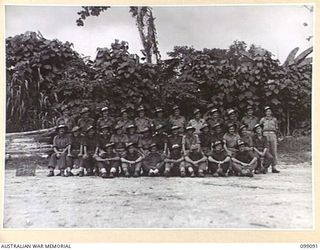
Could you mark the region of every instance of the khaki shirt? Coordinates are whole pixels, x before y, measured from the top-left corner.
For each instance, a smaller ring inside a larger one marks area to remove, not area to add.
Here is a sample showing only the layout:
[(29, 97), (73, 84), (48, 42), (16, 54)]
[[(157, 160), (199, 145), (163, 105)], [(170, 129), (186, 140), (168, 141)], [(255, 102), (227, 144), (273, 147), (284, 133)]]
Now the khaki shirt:
[(69, 116), (63, 116), (59, 117), (56, 121), (56, 125), (58, 126), (59, 125), (65, 125), (67, 126), (69, 131), (71, 131), (73, 127), (74, 127), (76, 123), (75, 124), (75, 119), (73, 117)]
[(276, 118), (274, 117), (266, 118), (268, 117), (263, 117), (260, 121), (261, 124), (263, 124), (263, 131), (272, 131), (276, 132), (278, 129), (278, 122)]
[(57, 148), (58, 150), (62, 150), (66, 148), (69, 145), (71, 145), (71, 137), (69, 135), (65, 134), (63, 135), (56, 135), (53, 140), (53, 147)]
[(185, 145), (185, 149), (187, 150), (191, 148), (191, 145), (196, 144), (200, 144), (200, 141), (198, 135), (194, 134), (192, 136), (186, 135), (183, 136), (182, 141), (182, 145)]
[(137, 132), (141, 132), (144, 128), (150, 128), (152, 127), (152, 123), (151, 119), (150, 119), (146, 117), (142, 118), (139, 117), (135, 118), (135, 124), (137, 128)]
[(133, 123), (132, 120), (128, 119), (125, 120), (121, 118), (117, 121), (116, 126), (120, 125), (122, 128), (124, 133), (128, 132), (126, 130), (128, 126), (129, 125)]
[(247, 124), (248, 126), (248, 130), (252, 131), (255, 125), (258, 124), (259, 121), (257, 117), (253, 116), (249, 117), (250, 116), (245, 116), (241, 119), (241, 123), (243, 124)]
[(87, 118), (80, 118), (78, 121), (78, 125), (81, 129), (82, 132), (85, 132), (89, 126), (93, 126), (95, 121), (94, 120), (94, 119), (89, 117)]
[(115, 121), (116, 120), (112, 117), (102, 117), (98, 119), (97, 124), (97, 126), (100, 130), (102, 126), (107, 125), (111, 128), (113, 128)]
[(205, 124), (205, 120), (201, 118), (202, 119), (196, 120), (197, 119), (192, 119), (189, 121), (187, 126), (193, 126), (191, 127), (195, 128), (195, 132), (193, 133), (198, 134), (201, 132), (200, 130), (203, 126)]
[(239, 134), (236, 133), (232, 135), (229, 133), (225, 133), (223, 137), (223, 139), (226, 143), (226, 147), (229, 149), (230, 148), (236, 148), (237, 142), (240, 138)]
[(169, 123), (170, 127), (174, 126), (178, 126), (180, 127), (179, 132), (183, 133), (184, 131), (184, 129), (186, 125), (186, 121), (185, 117), (181, 116), (176, 117), (174, 116), (170, 116), (169, 121)]

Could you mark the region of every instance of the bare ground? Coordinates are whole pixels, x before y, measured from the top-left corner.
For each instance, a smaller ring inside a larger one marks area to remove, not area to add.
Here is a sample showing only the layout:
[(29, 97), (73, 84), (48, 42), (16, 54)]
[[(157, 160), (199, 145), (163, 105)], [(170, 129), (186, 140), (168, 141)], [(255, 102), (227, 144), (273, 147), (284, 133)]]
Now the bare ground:
[(33, 177), (16, 177), (14, 170), (9, 168), (5, 172), (4, 228), (215, 228), (292, 229), (309, 229), (313, 227), (311, 154), (309, 152), (307, 161), (291, 164), (289, 155), (282, 155), (279, 168), (282, 172), (278, 174), (257, 175), (252, 178), (239, 177), (217, 178), (210, 177), (204, 178), (184, 178), (128, 178), (102, 179), (98, 177), (60, 177), (46, 178), (47, 170), (41, 167), (37, 169), (37, 175)]

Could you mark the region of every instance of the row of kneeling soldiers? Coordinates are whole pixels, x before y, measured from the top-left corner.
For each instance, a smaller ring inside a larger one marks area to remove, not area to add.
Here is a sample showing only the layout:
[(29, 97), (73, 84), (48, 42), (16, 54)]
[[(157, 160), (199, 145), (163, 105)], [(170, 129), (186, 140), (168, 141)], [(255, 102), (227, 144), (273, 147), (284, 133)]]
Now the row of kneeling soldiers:
[[(206, 174), (210, 174), (215, 177), (222, 176), (246, 176), (251, 177), (255, 174), (261, 173), (266, 174), (270, 165), (273, 173), (280, 172), (276, 168), (276, 158), (270, 153), (268, 139), (263, 133), (263, 124), (256, 124), (252, 131), (248, 131), (245, 124), (239, 127), (240, 136), (236, 131), (236, 124), (228, 124), (226, 133), (218, 135), (210, 132), (208, 124), (204, 124), (199, 135), (194, 133), (195, 129), (191, 126), (186, 128), (186, 134), (180, 135), (178, 126), (172, 126), (170, 136), (166, 135), (159, 127), (154, 135), (150, 135), (150, 129), (142, 129), (142, 136), (134, 133), (135, 126), (129, 126), (128, 137), (136, 139), (123, 142), (113, 140), (106, 127), (103, 133), (97, 135), (93, 126), (89, 126), (83, 136), (80, 132), (78, 127), (74, 127), (70, 135), (67, 125), (57, 125), (57, 134), (53, 141), (53, 152), (50, 157), (48, 176), (54, 176), (54, 171), (56, 167), (61, 171), (56, 175), (65, 176), (74, 176), (73, 169), (78, 169), (77, 176), (90, 176), (95, 175), (104, 178), (112, 178), (116, 176), (135, 177), (142, 176), (179, 176), (202, 177)], [(122, 130), (120, 127), (115, 130)]]

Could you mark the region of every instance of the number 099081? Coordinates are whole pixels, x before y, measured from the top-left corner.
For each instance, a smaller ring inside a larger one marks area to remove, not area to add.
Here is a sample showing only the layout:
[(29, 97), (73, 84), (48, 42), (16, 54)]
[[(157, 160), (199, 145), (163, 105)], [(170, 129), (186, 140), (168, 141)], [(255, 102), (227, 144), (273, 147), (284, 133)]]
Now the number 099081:
[(313, 249), (318, 248), (318, 245), (316, 244), (300, 244), (300, 248), (307, 249)]

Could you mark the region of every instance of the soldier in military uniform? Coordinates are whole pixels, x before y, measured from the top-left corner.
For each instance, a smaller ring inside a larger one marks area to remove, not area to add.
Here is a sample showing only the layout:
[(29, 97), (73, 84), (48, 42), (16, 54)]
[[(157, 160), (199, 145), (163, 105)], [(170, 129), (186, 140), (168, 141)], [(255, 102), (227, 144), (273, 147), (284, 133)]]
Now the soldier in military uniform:
[(82, 109), (80, 113), (81, 116), (78, 121), (77, 124), (80, 128), (81, 132), (84, 133), (87, 131), (88, 127), (93, 126), (95, 122), (93, 118), (89, 117), (90, 112), (89, 108), (86, 107)]
[(195, 117), (195, 118), (190, 120), (187, 125), (187, 126), (191, 126), (195, 128), (194, 134), (198, 135), (199, 133), (200, 135), (200, 131), (203, 126), (205, 122), (206, 121), (202, 118), (201, 117), (201, 113), (199, 109), (197, 108), (196, 108), (193, 113)]
[(177, 126), (172, 126), (171, 129), (171, 133), (168, 137), (168, 149), (170, 150), (174, 144), (176, 144), (180, 145), (181, 148), (182, 146), (182, 135), (179, 134), (179, 129), (181, 129)]
[(240, 126), (239, 130), (239, 134), (241, 139), (245, 144), (245, 150), (247, 150), (253, 152), (253, 146), (251, 130), (250, 132), (248, 129), (249, 126), (246, 124), (244, 124)]
[(69, 176), (69, 172), (65, 173), (65, 168), (70, 167), (67, 155), (69, 151), (70, 153), (71, 140), (70, 136), (66, 133), (67, 131), (67, 126), (64, 124), (56, 126), (56, 131), (58, 134), (54, 137), (53, 142), (53, 147), (54, 153), (51, 155), (48, 167), (49, 171), (48, 177), (54, 176), (54, 170), (56, 166), (57, 166), (60, 171), (59, 175), (64, 176)]
[(141, 134), (142, 135), (139, 141), (138, 147), (141, 154), (144, 158), (149, 152), (150, 146), (153, 142), (151, 133), (150, 128), (146, 127), (147, 128), (142, 129)]
[(199, 135), (200, 147), (202, 152), (206, 155), (211, 151), (212, 145), (212, 134), (211, 134), (209, 129), (209, 125), (205, 123), (201, 129), (201, 133)]
[(125, 146), (126, 145), (124, 144), (129, 142), (129, 140), (126, 134), (123, 133), (123, 130), (121, 126), (119, 125), (117, 125), (114, 129), (115, 133), (111, 135), (110, 142), (111, 142), (115, 144), (115, 148), (117, 152), (121, 155), (124, 153)]
[(212, 141), (223, 140), (223, 138), (224, 134), (225, 134), (221, 123), (217, 123), (215, 124), (211, 127)]
[(186, 125), (186, 120), (184, 116), (180, 115), (180, 109), (176, 104), (173, 108), (173, 110), (174, 114), (169, 117), (169, 125), (170, 127), (175, 126), (179, 127), (179, 133), (182, 134), (184, 133), (184, 129)]
[(199, 177), (204, 177), (204, 174), (207, 169), (207, 159), (205, 155), (201, 152), (198, 150), (198, 146), (197, 144), (193, 144), (192, 146), (191, 144), (190, 150), (185, 157), (186, 165), (186, 167), (190, 175), (190, 177), (195, 177), (197, 174), (198, 176)]
[(165, 167), (164, 176), (168, 177), (171, 176), (175, 176), (180, 175), (181, 177), (185, 177), (186, 175), (185, 162), (184, 157), (181, 151), (181, 145), (177, 144), (173, 144), (170, 150), (170, 152), (167, 158), (164, 159), (165, 165)]
[(168, 127), (168, 122), (167, 117), (166, 119), (163, 115), (163, 109), (158, 107), (156, 108), (155, 109), (156, 118), (153, 119), (153, 124), (154, 128), (159, 127), (157, 126), (162, 125), (164, 130), (167, 131)]
[(71, 153), (70, 151), (72, 162), (72, 166), (75, 168), (79, 168), (80, 166), (80, 162), (83, 155), (83, 149), (82, 142), (83, 138), (81, 135), (80, 131), (80, 127), (76, 126), (72, 129), (71, 142)]
[(95, 130), (93, 126), (89, 126), (86, 131), (86, 135), (84, 136), (82, 146), (83, 144), (83, 149), (84, 153), (80, 163), (80, 170), (79, 175), (80, 177), (84, 176), (84, 169), (86, 169), (86, 176), (90, 176), (94, 175), (94, 171), (95, 169), (95, 174), (98, 175), (98, 170), (96, 167), (95, 157), (97, 156), (98, 150), (99, 142), (97, 138)]
[(153, 142), (156, 143), (157, 149), (157, 151), (161, 153), (166, 154), (167, 150), (167, 146), (168, 134), (164, 132), (164, 128), (162, 124), (160, 124), (155, 127), (155, 132), (152, 137), (153, 137)]
[(100, 173), (102, 178), (114, 178), (116, 174), (117, 174), (120, 167), (120, 158), (117, 153), (113, 151), (114, 143), (106, 143), (104, 146), (100, 147), (100, 149), (98, 155), (95, 159), (97, 161), (97, 165), (99, 168)]
[(214, 109), (211, 109), (209, 114), (208, 114), (206, 118), (206, 121), (209, 125), (211, 129), (215, 124), (220, 123), (222, 125), (224, 124), (224, 120), (220, 115), (219, 110), (216, 108), (212, 108)]
[(194, 134), (195, 130), (195, 128), (191, 126), (187, 126), (189, 127), (186, 127), (186, 133), (183, 135), (182, 140), (182, 149), (184, 153), (184, 155), (187, 155), (191, 147), (191, 145), (197, 145), (198, 147), (198, 151), (200, 151), (200, 142), (199, 138), (197, 134)]
[(149, 176), (158, 176), (163, 173), (164, 163), (165, 155), (157, 151), (157, 145), (154, 143), (153, 143), (149, 146), (149, 150), (150, 152), (143, 158), (142, 165), (144, 173)]
[(145, 108), (142, 106), (141, 106), (137, 109), (138, 115), (138, 116), (134, 121), (137, 128), (137, 132), (140, 133), (143, 129), (148, 128), (152, 128), (152, 120), (145, 116)]
[(133, 143), (128, 143), (126, 146), (126, 150), (125, 154), (121, 157), (121, 163), (122, 169), (124, 173), (125, 177), (129, 177), (133, 175), (133, 177), (139, 177), (141, 170), (142, 159), (143, 159), (141, 155), (136, 148), (135, 148)]
[(230, 157), (224, 149), (223, 146), (223, 142), (220, 140), (218, 140), (213, 143), (213, 147), (212, 151), (208, 154), (208, 168), (209, 172), (214, 176), (212, 177), (217, 177), (221, 176), (222, 177), (226, 177), (229, 167), (230, 167), (231, 159)]
[(228, 124), (234, 123), (233, 124), (235, 125), (235, 129), (238, 130), (241, 125), (242, 124), (238, 121), (235, 109), (229, 109), (227, 112), (227, 116), (228, 118), (225, 123)]
[(227, 125), (227, 131), (223, 137), (224, 147), (229, 156), (233, 156), (237, 151), (237, 141), (240, 140), (240, 136), (239, 135), (236, 131), (236, 125), (232, 123), (231, 123)]
[(116, 126), (121, 126), (123, 130), (124, 134), (125, 133), (127, 132), (127, 128), (129, 125), (133, 123), (133, 121), (129, 119), (128, 112), (128, 111), (126, 108), (122, 108), (120, 112), (121, 113), (121, 117), (118, 120), (116, 124)]
[(102, 128), (102, 127), (106, 125), (111, 128), (113, 127), (115, 123), (115, 119), (111, 116), (110, 117), (109, 108), (106, 106), (101, 109), (102, 117), (97, 120), (97, 128), (100, 132)]
[(136, 133), (136, 128), (134, 124), (129, 124), (126, 129), (127, 131), (126, 136), (127, 134), (129, 144), (130, 143), (134, 143), (134, 144), (136, 148), (139, 144), (139, 141), (141, 137), (141, 135)]
[(245, 150), (245, 144), (242, 140), (238, 140), (237, 142), (237, 146), (238, 150), (232, 157), (232, 167), (234, 172), (238, 175), (242, 176), (253, 177), (253, 171), (256, 169), (257, 165), (257, 160), (256, 156), (254, 156), (249, 152)]
[(246, 111), (246, 115), (241, 119), (241, 123), (243, 124), (247, 124), (248, 126), (248, 130), (251, 132), (253, 132), (253, 129), (256, 124), (260, 122), (259, 121), (257, 117), (253, 115), (254, 113), (253, 107), (250, 105), (248, 105)]
[(66, 105), (61, 108), (62, 113), (62, 117), (61, 115), (56, 121), (56, 124), (57, 126), (62, 125), (66, 125), (68, 127), (68, 131), (71, 131), (72, 129), (76, 124), (75, 120), (71, 115), (69, 106)]

